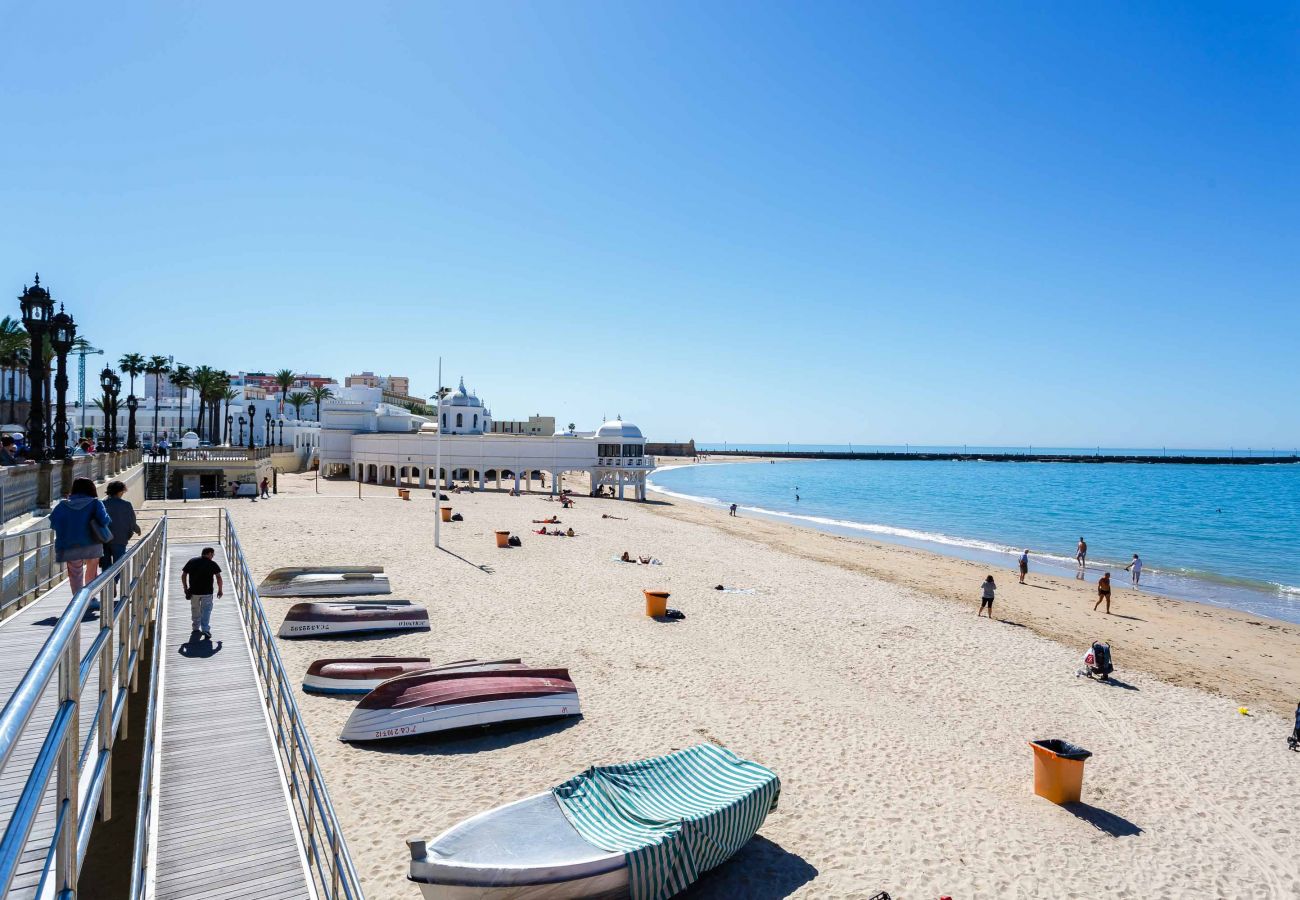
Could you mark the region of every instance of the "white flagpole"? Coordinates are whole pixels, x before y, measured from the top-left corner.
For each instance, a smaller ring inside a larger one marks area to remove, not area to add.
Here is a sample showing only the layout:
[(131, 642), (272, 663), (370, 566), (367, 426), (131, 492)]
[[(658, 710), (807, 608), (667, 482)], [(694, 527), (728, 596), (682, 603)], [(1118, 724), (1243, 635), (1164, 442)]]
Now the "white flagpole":
[(436, 401), (437, 399), (436, 414), (437, 430), (435, 440), (435, 483), (434, 488), (435, 510), (434, 530), (435, 534), (435, 548), (441, 549), (440, 539), (441, 503), (442, 480), (441, 475), (441, 441), (442, 431), (441, 398), (441, 375), (442, 371), (441, 358), (439, 356)]

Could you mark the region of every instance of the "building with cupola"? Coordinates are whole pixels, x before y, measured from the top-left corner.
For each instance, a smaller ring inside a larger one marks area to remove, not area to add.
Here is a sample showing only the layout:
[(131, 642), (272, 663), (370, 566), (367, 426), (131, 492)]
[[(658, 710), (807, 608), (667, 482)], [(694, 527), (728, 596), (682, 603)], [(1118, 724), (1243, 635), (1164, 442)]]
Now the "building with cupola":
[[(593, 490), (623, 499), (646, 499), (646, 477), (654, 467), (654, 459), (645, 453), (645, 439), (638, 427), (617, 417), (593, 431), (555, 430), (553, 418), (532, 416), (527, 429), (496, 430), (490, 409), (461, 379), (457, 389), (430, 400), (435, 415), (423, 416), (385, 400), (382, 388), (366, 386), (344, 387), (335, 398), (322, 403), (318, 461), (322, 475), (401, 487), (422, 487), (463, 485), (480, 489), (560, 492), (567, 476), (585, 473)], [(541, 433), (540, 424), (550, 421), (549, 433)]]

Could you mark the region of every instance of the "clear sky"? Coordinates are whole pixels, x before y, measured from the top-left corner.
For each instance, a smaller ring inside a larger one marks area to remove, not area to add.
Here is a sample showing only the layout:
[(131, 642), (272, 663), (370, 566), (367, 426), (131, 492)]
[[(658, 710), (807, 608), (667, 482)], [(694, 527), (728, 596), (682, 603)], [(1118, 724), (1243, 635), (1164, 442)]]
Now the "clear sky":
[(619, 413), (659, 440), (1159, 446), (1292, 446), (1300, 442), (1300, 161), (1300, 6), (1294, 3), (436, 3), (0, 3), (0, 286), (15, 297), (36, 269), (97, 345), (225, 368), (410, 374), (416, 391), (433, 392), (438, 354), (451, 384), (462, 373), (503, 419), (543, 411), (586, 428)]

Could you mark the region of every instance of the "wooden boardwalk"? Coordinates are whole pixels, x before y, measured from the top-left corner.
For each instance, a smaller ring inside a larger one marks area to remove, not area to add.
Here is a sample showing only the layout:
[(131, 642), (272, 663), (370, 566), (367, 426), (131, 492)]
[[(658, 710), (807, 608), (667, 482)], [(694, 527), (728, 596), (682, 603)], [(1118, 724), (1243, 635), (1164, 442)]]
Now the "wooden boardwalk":
[[(199, 554), (202, 544), (171, 544), (168, 549), (170, 569), (161, 630), (165, 640), (160, 674), (159, 765), (155, 790), (154, 847), (150, 870), (154, 898), (207, 898), (211, 900), (254, 897), (270, 900), (312, 897), (297, 829), (259, 689), (251, 654), (228, 578), (226, 596), (215, 601), (211, 622), (212, 641), (191, 639), (190, 609), (179, 582), (183, 564)], [(214, 542), (223, 573), (230, 569), (223, 549)]]
[[(7, 702), (72, 599), (71, 591), (66, 581), (0, 623), (0, 706)], [(57, 702), (57, 675), (50, 683), (0, 778), (0, 826), (8, 823), (32, 765), (49, 728)], [(52, 776), (21, 862), (6, 900), (24, 900), (35, 896), (54, 826), (54, 794), (55, 780)], [(79, 724), (82, 741), (95, 738), (96, 732), (91, 720), (98, 691), (98, 666), (92, 666), (84, 694)], [(99, 613), (90, 613), (83, 622), (81, 630), (81, 651), (83, 658), (99, 630)]]

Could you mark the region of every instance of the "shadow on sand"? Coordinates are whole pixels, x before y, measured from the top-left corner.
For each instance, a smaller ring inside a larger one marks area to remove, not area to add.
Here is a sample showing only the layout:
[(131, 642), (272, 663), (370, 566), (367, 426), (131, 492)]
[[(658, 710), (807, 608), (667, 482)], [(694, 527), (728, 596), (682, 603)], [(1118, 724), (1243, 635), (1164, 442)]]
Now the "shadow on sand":
[(749, 900), (779, 900), (788, 896), (818, 876), (818, 870), (801, 857), (762, 836), (755, 836), (729, 861), (706, 874), (694, 885), (679, 896), (693, 900), (719, 900), (723, 898), (745, 898)]
[(1063, 808), (1082, 820), (1087, 822), (1100, 831), (1113, 837), (1136, 836), (1142, 834), (1143, 829), (1139, 826), (1120, 816), (1082, 802), (1064, 803)]
[(460, 555), (443, 547), (441, 551), (487, 574), (494, 574), (494, 571), (490, 565), (475, 563)]
[(188, 641), (178, 647), (177, 651), (179, 655), (189, 658), (209, 658), (222, 651), (223, 641), (214, 642), (209, 638), (202, 637), (200, 632), (195, 631), (191, 633)]
[(424, 755), (447, 756), (465, 755), (502, 749), (566, 730), (577, 725), (583, 716), (568, 716), (540, 722), (483, 726), (389, 740), (353, 742), (352, 746), (368, 751), (400, 755)]

